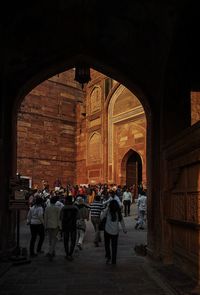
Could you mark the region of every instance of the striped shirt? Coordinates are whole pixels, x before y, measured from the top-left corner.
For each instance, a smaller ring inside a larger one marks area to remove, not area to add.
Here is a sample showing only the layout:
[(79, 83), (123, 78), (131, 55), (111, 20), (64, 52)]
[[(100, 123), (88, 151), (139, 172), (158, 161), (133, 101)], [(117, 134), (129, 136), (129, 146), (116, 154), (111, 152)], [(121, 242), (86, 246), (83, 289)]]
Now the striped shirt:
[(94, 201), (94, 202), (90, 204), (89, 209), (90, 209), (91, 217), (100, 217), (101, 211), (106, 207), (99, 201)]

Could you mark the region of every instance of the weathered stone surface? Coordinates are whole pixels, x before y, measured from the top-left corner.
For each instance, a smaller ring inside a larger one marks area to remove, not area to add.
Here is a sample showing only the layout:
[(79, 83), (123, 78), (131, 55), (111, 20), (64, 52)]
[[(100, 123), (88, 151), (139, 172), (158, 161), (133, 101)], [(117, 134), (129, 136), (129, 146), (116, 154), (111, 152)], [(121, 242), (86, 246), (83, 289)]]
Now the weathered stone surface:
[[(72, 183), (76, 180), (74, 170), (76, 159), (75, 139), (76, 123), (76, 105), (75, 100), (78, 95), (81, 96), (82, 92), (76, 82), (68, 84), (69, 80), (68, 77), (72, 77), (71, 70), (58, 77), (54, 77), (40, 84), (27, 95), (22, 103), (18, 116), (18, 172), (23, 175), (28, 176), (32, 178), (32, 184), (41, 187), (41, 183), (42, 179), (47, 179), (51, 188), (56, 177), (60, 177), (61, 181), (66, 185), (66, 179), (70, 179)], [(70, 94), (65, 97), (62, 93)]]

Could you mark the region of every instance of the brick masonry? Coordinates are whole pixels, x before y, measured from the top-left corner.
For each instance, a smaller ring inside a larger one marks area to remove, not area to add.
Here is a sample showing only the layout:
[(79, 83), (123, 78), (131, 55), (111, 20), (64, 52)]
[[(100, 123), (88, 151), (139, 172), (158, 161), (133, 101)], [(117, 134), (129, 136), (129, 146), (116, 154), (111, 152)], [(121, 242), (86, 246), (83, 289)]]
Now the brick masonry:
[[(18, 156), (17, 165), (19, 173), (32, 179), (33, 186), (41, 187), (43, 179), (47, 180), (51, 188), (56, 177), (60, 178), (64, 186), (68, 183), (90, 183), (107, 182), (121, 184), (126, 184), (126, 162), (131, 151), (137, 152), (142, 162), (142, 179), (145, 185), (147, 181), (146, 176), (146, 120), (143, 108), (138, 99), (124, 87), (113, 80), (93, 70), (91, 72), (91, 80), (86, 87), (82, 90), (79, 84), (74, 81), (74, 69), (55, 76), (39, 85), (27, 95), (21, 105), (18, 115), (18, 146)], [(191, 106), (192, 124), (198, 121), (200, 116), (199, 93), (193, 92), (191, 96)], [(83, 104), (75, 101), (83, 99)]]
[(74, 74), (72, 70), (54, 77), (40, 84), (27, 95), (22, 103), (18, 116), (18, 123), (17, 127), (18, 133), (18, 172), (22, 175), (31, 177), (33, 185), (41, 187), (43, 179), (47, 180), (51, 188), (56, 177), (59, 177), (64, 185), (68, 182), (74, 183), (75, 179), (76, 161), (76, 147), (75, 143), (76, 123), (76, 100), (83, 97), (84, 93), (79, 86), (72, 78)]

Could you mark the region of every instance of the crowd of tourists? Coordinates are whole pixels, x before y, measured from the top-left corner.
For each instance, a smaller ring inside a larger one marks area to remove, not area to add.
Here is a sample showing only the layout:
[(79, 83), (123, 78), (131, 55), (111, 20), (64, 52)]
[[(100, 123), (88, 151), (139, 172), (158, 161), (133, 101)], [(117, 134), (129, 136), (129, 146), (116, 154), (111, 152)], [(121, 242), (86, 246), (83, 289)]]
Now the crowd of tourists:
[[(117, 250), (119, 231), (119, 222), (124, 233), (127, 232), (124, 220), (125, 217), (130, 215), (130, 207), (135, 197), (135, 193), (134, 186), (130, 188), (113, 185), (104, 184), (92, 185), (75, 185), (77, 186), (68, 185), (64, 188), (61, 184), (60, 180), (56, 179), (54, 186), (54, 190), (50, 191), (48, 185), (44, 185), (43, 189), (33, 191), (29, 198), (29, 203), (30, 207), (27, 217), (27, 223), (30, 227), (31, 236), (29, 249), (30, 257), (35, 257), (41, 253), (46, 231), (48, 238), (49, 249), (46, 255), (51, 261), (56, 254), (56, 244), (59, 239), (63, 239), (66, 256), (66, 260), (73, 260), (73, 255), (76, 247), (82, 251), (86, 230), (86, 222), (90, 218), (94, 228), (94, 246), (98, 248), (101, 241), (101, 229), (104, 233), (104, 240), (106, 263), (116, 264)], [(135, 229), (144, 229), (144, 221), (146, 210), (146, 194), (142, 188), (139, 192), (138, 205), (138, 215)], [(37, 247), (36, 244), (37, 236), (39, 236)]]

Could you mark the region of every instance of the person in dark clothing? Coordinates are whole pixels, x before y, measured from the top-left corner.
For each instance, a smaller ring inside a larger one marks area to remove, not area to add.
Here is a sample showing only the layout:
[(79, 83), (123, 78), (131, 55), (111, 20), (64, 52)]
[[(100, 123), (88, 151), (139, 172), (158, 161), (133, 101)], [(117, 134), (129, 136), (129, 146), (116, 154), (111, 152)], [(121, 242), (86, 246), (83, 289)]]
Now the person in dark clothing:
[(141, 195), (143, 191), (143, 185), (141, 181), (138, 186), (138, 195)]
[(79, 217), (79, 211), (77, 207), (73, 205), (72, 198), (72, 196), (68, 196), (65, 201), (65, 205), (64, 206), (61, 210), (60, 216), (61, 220), (64, 243), (64, 246), (66, 255), (66, 259), (71, 260), (73, 260), (73, 254), (76, 243), (76, 238), (77, 234), (76, 225), (77, 220)]

